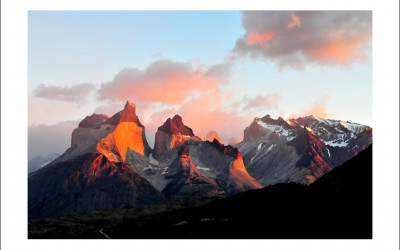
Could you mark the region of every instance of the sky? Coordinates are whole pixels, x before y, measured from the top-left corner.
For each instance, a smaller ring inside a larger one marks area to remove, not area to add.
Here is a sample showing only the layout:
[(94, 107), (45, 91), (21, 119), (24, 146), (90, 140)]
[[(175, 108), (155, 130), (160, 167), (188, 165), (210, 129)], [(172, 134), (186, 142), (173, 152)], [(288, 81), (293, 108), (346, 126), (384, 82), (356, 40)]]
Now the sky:
[[(105, 42), (106, 33), (119, 27), (102, 31), (105, 37), (87, 35), (94, 38), (88, 47), (71, 35), (84, 26), (66, 28), (78, 18), (70, 18), (65, 25), (60, 25), (57, 18), (42, 20), (42, 30), (37, 35), (37, 41), (43, 52), (33, 57), (32, 10), (68, 10), (173, 9), (177, 10), (192, 9), (272, 9), (283, 10), (298, 9), (373, 10), (373, 54), (369, 48), (369, 60), (365, 62), (356, 61), (348, 65), (324, 65), (313, 62), (304, 69), (280, 68), (276, 60), (266, 60), (268, 53), (252, 54), (242, 54), (233, 64), (229, 82), (224, 88), (233, 92), (238, 85), (241, 91), (247, 90), (239, 84), (252, 84), (269, 85), (267, 91), (279, 90), (281, 83), (286, 89), (280, 91), (281, 96), (276, 111), (272, 107), (253, 115), (260, 116), (267, 112), (294, 114), (312, 110), (316, 103), (324, 101), (324, 95), (329, 95), (325, 102), (325, 109), (337, 119), (345, 119), (346, 110), (350, 120), (372, 125), (374, 134), (374, 185), (374, 240), (337, 241), (279, 240), (265, 243), (272, 249), (398, 249), (399, 215), (399, 142), (399, 70), (399, 1), (393, 0), (369, 1), (350, 1), (346, 0), (326, 1), (311, 0), (255, 1), (217, 1), (213, 0), (191, 1), (172, 0), (168, 1), (131, 1), (119, 0), (107, 1), (101, 0), (91, 1), (3, 0), (2, 4), (1, 23), (1, 129), (2, 133), (1, 164), (1, 197), (2, 222), (8, 229), (3, 231), (2, 247), (19, 245), (21, 249), (53, 249), (61, 246), (59, 242), (45, 241), (32, 242), (26, 239), (27, 182), (25, 177), (27, 157), (34, 153), (51, 152), (43, 146), (54, 140), (66, 148), (70, 146), (70, 135), (62, 131), (75, 128), (67, 124), (74, 124), (102, 105), (112, 107), (111, 103), (103, 103), (97, 100), (95, 91), (85, 102), (78, 103), (34, 97), (34, 89), (41, 83), (51, 86), (68, 87), (90, 82), (100, 89), (102, 83), (110, 82), (125, 67), (135, 68), (139, 63), (144, 70), (156, 59), (168, 58), (174, 61), (186, 62), (193, 57), (200, 58), (202, 63), (208, 66), (224, 62), (225, 57), (229, 58), (239, 38), (245, 36), (247, 32), (242, 25), (242, 13), (233, 11), (237, 19), (223, 26), (223, 30), (229, 28), (237, 30), (237, 34), (231, 34), (233, 38), (223, 32), (224, 51), (219, 54), (210, 48), (215, 48), (216, 40), (181, 54), (192, 52), (197, 55), (179, 60), (177, 51), (189, 44), (168, 45), (168, 51), (159, 49), (170, 36), (163, 34), (159, 41), (159, 46), (140, 63), (138, 54), (143, 53), (144, 49), (137, 49), (134, 56), (127, 53), (128, 49), (117, 53), (121, 46), (114, 46), (109, 54), (108, 47), (101, 47), (100, 41)], [(363, 76), (369, 82), (357, 81), (365, 92), (370, 92), (371, 65), (373, 61), (372, 118), (358, 118), (362, 112), (370, 113), (366, 117), (372, 117), (367, 103), (362, 110), (353, 105), (364, 105), (354, 92), (362, 90), (348, 89), (356, 80)], [(324, 76), (312, 85), (328, 89), (331, 83), (339, 84), (347, 90), (338, 93), (352, 95), (354, 101), (340, 100), (331, 93), (308, 91), (309, 78), (318, 78)], [(158, 249), (170, 245), (177, 249), (187, 249), (187, 241), (151, 241), (135, 242), (136, 247), (146, 249)], [(217, 249), (228, 245), (230, 249), (260, 248), (260, 241), (215, 241), (211, 244)], [(90, 249), (108, 249), (115, 246), (115, 241), (107, 243), (64, 241), (63, 246), (68, 249), (86, 247)], [(299, 92), (317, 93), (313, 98), (299, 100), (287, 98), (289, 86), (299, 86), (291, 89), (293, 97)], [(196, 249), (210, 248), (210, 241), (204, 240), (192, 245)], [(158, 27), (167, 24), (159, 22), (147, 29), (162, 32)], [(215, 55), (218, 60), (205, 61), (204, 55)], [(47, 27), (53, 23), (58, 26), (53, 35)], [(58, 34), (57, 42), (68, 41), (62, 46), (57, 47), (54, 38)], [(39, 145), (35, 139), (32, 147), (32, 135), (44, 142)], [(341, 82), (345, 75), (352, 76), (351, 81)], [(115, 105), (114, 109), (122, 109), (124, 103)], [(84, 34), (97, 29), (92, 28), (80, 32)], [(127, 64), (121, 61), (124, 56), (130, 59)], [(145, 110), (139, 110), (141, 122)], [(131, 40), (128, 51), (135, 49)], [(130, 242), (116, 242), (126, 247)], [(203, 47), (206, 52), (194, 53)], [(218, 30), (212, 36), (220, 35), (222, 31)], [(214, 29), (218, 23), (206, 27)], [(38, 63), (46, 58), (48, 63)], [(54, 80), (44, 78), (53, 75)], [(180, 27), (187, 22), (179, 22)], [(112, 44), (112, 40), (107, 40), (107, 44)], [(95, 68), (89, 72), (88, 66)], [(151, 44), (149, 40), (142, 44)], [(34, 62), (38, 68), (32, 68)], [(356, 68), (361, 74), (355, 74)], [(38, 127), (35, 134), (32, 129)], [(43, 53), (51, 49), (50, 53)]]
[(121, 110), (128, 99), (136, 104), (139, 118), (146, 128), (147, 141), (153, 147), (155, 130), (168, 118), (176, 114), (181, 115), (185, 124), (193, 129), (196, 135), (204, 135), (211, 130), (215, 130), (226, 144), (235, 144), (243, 139), (243, 130), (256, 118), (269, 114), (276, 119), (280, 116), (286, 119), (299, 116), (314, 115), (324, 118), (344, 120), (368, 125), (372, 125), (372, 11), (146, 11), (28, 11), (28, 158), (53, 153), (63, 153), (70, 145), (71, 132), (84, 117), (96, 113), (113, 114)]

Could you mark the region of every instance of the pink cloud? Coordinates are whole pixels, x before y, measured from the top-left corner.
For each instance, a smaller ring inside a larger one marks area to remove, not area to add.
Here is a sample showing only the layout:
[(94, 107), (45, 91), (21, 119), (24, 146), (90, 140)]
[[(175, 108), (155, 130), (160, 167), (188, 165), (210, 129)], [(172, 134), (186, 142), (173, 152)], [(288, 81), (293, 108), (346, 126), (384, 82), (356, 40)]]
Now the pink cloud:
[(195, 134), (205, 136), (209, 131), (213, 130), (217, 132), (225, 144), (236, 142), (242, 140), (244, 128), (249, 125), (255, 116), (254, 112), (247, 112), (243, 115), (239, 114), (237, 109), (229, 110), (230, 105), (227, 101), (226, 94), (222, 94), (220, 90), (216, 89), (217, 90), (210, 90), (203, 93), (196, 98), (190, 100), (181, 105), (180, 109), (176, 110), (176, 114), (181, 115), (185, 124), (193, 129)]
[(296, 27), (301, 27), (301, 21), (299, 17), (294, 14), (294, 12), (292, 12), (291, 15), (291, 19), (288, 24), (287, 27), (289, 29), (293, 29), (291, 28), (298, 26)]
[(350, 62), (353, 58), (357, 58), (362, 61), (366, 61), (366, 57), (363, 53), (363, 46), (366, 41), (362, 38), (353, 38), (345, 39), (337, 38), (330, 43), (322, 44), (310, 50), (308, 54), (308, 57), (329, 63), (330, 62), (336, 62), (344, 64)]
[(174, 62), (170, 60), (163, 59), (155, 62), (149, 66), (146, 70), (132, 69), (125, 69), (118, 73), (114, 80), (108, 83), (102, 85), (98, 93), (100, 100), (114, 99), (125, 100), (135, 100), (135, 102), (157, 102), (171, 105), (180, 104), (186, 99), (196, 93), (210, 90), (214, 90), (218, 88), (219, 81), (206, 71), (202, 71), (198, 69), (194, 69), (190, 63)]
[(155, 132), (159, 126), (161, 126), (164, 122), (166, 120), (169, 118), (171, 118), (176, 114), (179, 112), (175, 109), (163, 109), (165, 110), (158, 111), (154, 113), (151, 115), (149, 120), (146, 124), (146, 129), (150, 130), (148, 131), (153, 131)]
[(247, 110), (257, 108), (269, 109), (270, 108), (276, 108), (278, 103), (280, 100), (280, 95), (276, 94), (273, 94), (264, 96), (259, 95), (252, 99), (245, 97), (242, 101), (242, 103), (247, 103), (243, 108), (243, 110)]

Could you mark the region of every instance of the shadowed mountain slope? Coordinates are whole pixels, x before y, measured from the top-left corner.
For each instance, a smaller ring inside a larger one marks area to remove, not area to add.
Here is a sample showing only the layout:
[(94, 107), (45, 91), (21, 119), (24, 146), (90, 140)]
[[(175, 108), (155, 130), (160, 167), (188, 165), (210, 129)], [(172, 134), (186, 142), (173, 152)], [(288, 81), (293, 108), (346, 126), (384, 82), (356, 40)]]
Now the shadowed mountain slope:
[(141, 217), (124, 223), (109, 231), (109, 235), (113, 238), (186, 238), (255, 239), (259, 238), (286, 239), (368, 239), (372, 238), (372, 145), (364, 151), (349, 161), (333, 170), (309, 186), (293, 183), (279, 184), (261, 189), (248, 191), (198, 207)]

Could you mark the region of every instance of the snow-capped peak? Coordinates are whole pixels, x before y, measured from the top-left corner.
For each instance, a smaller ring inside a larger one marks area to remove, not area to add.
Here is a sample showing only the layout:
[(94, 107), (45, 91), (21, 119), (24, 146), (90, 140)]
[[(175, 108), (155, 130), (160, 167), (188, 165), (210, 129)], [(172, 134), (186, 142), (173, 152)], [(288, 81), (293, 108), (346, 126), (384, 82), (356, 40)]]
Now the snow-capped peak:
[(261, 126), (268, 129), (281, 136), (285, 136), (287, 139), (287, 141), (290, 141), (295, 137), (291, 136), (293, 133), (294, 132), (288, 129), (285, 129), (283, 126), (279, 125), (275, 125), (266, 123), (260, 120), (258, 120), (257, 123)]

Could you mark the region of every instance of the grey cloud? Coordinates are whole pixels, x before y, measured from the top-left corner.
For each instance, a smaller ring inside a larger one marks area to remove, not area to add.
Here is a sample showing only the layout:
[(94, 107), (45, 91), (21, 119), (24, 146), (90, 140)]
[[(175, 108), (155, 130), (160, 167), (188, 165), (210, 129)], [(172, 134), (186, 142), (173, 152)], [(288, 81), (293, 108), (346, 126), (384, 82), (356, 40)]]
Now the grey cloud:
[(89, 83), (85, 83), (77, 85), (65, 87), (55, 86), (47, 86), (44, 84), (40, 84), (34, 91), (35, 97), (39, 97), (51, 100), (57, 100), (61, 101), (70, 102), (82, 103), (86, 98), (90, 94), (95, 90), (95, 86)]
[[(259, 59), (269, 61), (275, 63), (280, 67), (292, 67), (302, 69), (304, 65), (309, 63), (329, 65), (349, 65), (355, 61), (365, 61), (371, 45), (372, 23), (372, 11), (366, 11), (258, 11), (244, 11), (242, 14), (242, 24), (246, 32), (243, 36), (238, 39), (234, 48), (232, 51), (234, 55), (245, 56), (249, 56), (254, 59)], [(301, 21), (297, 25), (293, 24), (293, 15)]]
[(245, 104), (243, 108), (242, 109), (243, 111), (252, 109), (265, 108), (276, 108), (278, 103), (280, 100), (280, 95), (276, 94), (273, 94), (264, 96), (259, 95), (254, 98), (252, 98), (244, 97), (240, 103)]
[(232, 65), (232, 60), (227, 60), (219, 64), (215, 64), (208, 68), (205, 75), (210, 77), (224, 79), (228, 78), (231, 74), (232, 73), (232, 69), (233, 63)]

